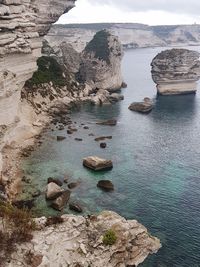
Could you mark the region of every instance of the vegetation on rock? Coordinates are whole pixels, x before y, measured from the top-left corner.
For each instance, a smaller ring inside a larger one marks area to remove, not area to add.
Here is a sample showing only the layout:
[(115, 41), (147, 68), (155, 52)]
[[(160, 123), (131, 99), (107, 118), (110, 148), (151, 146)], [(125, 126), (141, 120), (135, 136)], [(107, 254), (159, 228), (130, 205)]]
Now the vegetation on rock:
[(94, 52), (95, 56), (95, 58), (106, 61), (109, 65), (110, 62), (109, 57), (110, 51), (109, 47), (108, 38), (110, 35), (110, 34), (108, 31), (104, 30), (97, 32), (94, 37), (88, 44), (85, 49), (86, 52), (91, 53), (89, 52)]
[(65, 86), (67, 82), (65, 77), (63, 75), (63, 71), (61, 67), (56, 60), (52, 57), (42, 56), (37, 61), (38, 69), (33, 75), (31, 79), (26, 82), (26, 86), (30, 88), (34, 86), (35, 84), (36, 86), (38, 85), (51, 82), (56, 86)]
[(106, 245), (112, 246), (113, 245), (116, 243), (117, 239), (116, 233), (114, 232), (115, 231), (111, 229), (109, 230), (104, 234), (103, 239), (103, 244)]

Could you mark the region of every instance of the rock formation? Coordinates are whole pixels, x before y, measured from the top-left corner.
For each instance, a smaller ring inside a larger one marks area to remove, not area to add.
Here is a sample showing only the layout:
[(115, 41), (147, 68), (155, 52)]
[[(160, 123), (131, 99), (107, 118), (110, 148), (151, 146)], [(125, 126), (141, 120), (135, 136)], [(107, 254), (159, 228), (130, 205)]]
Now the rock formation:
[[(5, 267), (12, 266), (21, 266), (21, 261), (25, 267), (29, 266), (24, 259), (25, 259), (29, 251), (29, 257), (31, 254), (33, 258), (40, 259), (39, 263), (35, 266), (45, 267), (43, 266), (54, 267), (61, 266), (76, 267), (74, 266), (85, 267), (91, 266), (94, 267), (100, 267), (104, 266), (109, 267), (122, 266), (120, 267), (133, 266), (137, 266), (144, 261), (146, 257), (150, 254), (156, 253), (161, 246), (159, 240), (148, 233), (146, 228), (134, 220), (127, 220), (113, 212), (105, 211), (97, 216), (81, 217), (83, 216), (63, 215), (62, 217), (64, 222), (60, 224), (45, 227), (46, 218), (39, 219), (42, 230), (35, 232), (32, 242), (20, 246), (17, 252), (13, 254), (10, 264), (5, 265)], [(111, 246), (105, 245), (103, 242), (103, 238), (106, 232), (112, 229), (117, 238), (115, 243)]]
[(79, 70), (78, 77), (79, 81), (89, 84), (89, 86), (93, 88), (102, 89), (110, 91), (114, 91), (120, 89), (123, 82), (121, 70), (121, 62), (123, 54), (122, 49), (121, 43), (119, 42), (118, 38), (105, 30), (97, 32), (91, 42), (88, 43), (82, 54), (82, 63)]
[[(3, 165), (4, 161), (2, 155), (2, 150), (5, 145), (14, 145), (13, 140), (16, 144), (17, 141), (21, 142), (25, 139), (27, 139), (36, 134), (37, 130), (33, 128), (33, 123), (37, 124), (37, 117), (30, 107), (21, 101), (21, 91), (25, 81), (29, 79), (37, 68), (36, 60), (41, 54), (42, 40), (43, 36), (47, 33), (52, 23), (54, 23), (64, 12), (68, 12), (74, 5), (75, 0), (58, 0), (54, 1), (46, 0), (37, 1), (23, 0), (2, 0), (0, 4), (0, 89), (0, 110), (1, 114), (0, 119), (0, 171), (1, 175), (6, 176), (9, 174), (4, 175), (7, 171), (2, 172)], [(7, 179), (6, 177), (2, 177), (3, 179)]]
[(153, 80), (157, 85), (158, 93), (163, 95), (180, 94), (192, 93), (196, 92), (197, 88), (197, 82), (200, 77), (200, 62), (199, 58), (200, 54), (195, 51), (184, 49), (170, 49), (172, 50), (167, 50), (160, 53), (154, 58), (151, 64), (152, 68), (152, 76)]

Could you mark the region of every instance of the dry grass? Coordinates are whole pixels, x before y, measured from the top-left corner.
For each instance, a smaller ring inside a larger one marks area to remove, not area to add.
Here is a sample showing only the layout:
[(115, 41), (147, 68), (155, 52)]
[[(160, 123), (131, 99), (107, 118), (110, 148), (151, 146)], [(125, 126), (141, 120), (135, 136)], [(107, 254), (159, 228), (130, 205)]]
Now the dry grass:
[(18, 244), (29, 241), (32, 239), (32, 231), (36, 229), (36, 225), (32, 217), (32, 213), (29, 211), (25, 209), (19, 209), (6, 202), (0, 201), (0, 223), (1, 221), (0, 228), (0, 266), (3, 266), (3, 262), (10, 259), (11, 255), (15, 251)]

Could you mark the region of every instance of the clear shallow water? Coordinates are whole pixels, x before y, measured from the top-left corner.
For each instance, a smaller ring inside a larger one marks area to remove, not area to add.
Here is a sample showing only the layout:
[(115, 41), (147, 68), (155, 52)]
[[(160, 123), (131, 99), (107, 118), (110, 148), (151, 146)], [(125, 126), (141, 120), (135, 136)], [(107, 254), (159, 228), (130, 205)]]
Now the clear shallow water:
[[(27, 175), (32, 178), (32, 185), (24, 187), (26, 191), (32, 191), (34, 187), (44, 190), (47, 178), (51, 176), (62, 178), (66, 174), (71, 176), (71, 180), (81, 179), (81, 184), (73, 191), (72, 199), (79, 201), (85, 208), (85, 213), (94, 212), (104, 209), (111, 209), (130, 219), (137, 219), (147, 227), (152, 234), (158, 236), (161, 240), (163, 247), (157, 254), (148, 258), (143, 267), (196, 267), (200, 266), (200, 141), (200, 94), (192, 95), (156, 98), (156, 89), (151, 79), (150, 68), (151, 59), (162, 49), (144, 49), (128, 51), (125, 55), (123, 63), (123, 69), (125, 80), (128, 84), (128, 88), (122, 90), (125, 100), (113, 106), (97, 107), (86, 105), (71, 115), (72, 120), (77, 122), (78, 132), (71, 136), (67, 136), (66, 131), (48, 132), (44, 135), (44, 144), (22, 163)], [(113, 159), (114, 167), (112, 171), (100, 173), (95, 173), (82, 167), (82, 158), (91, 154)], [(152, 113), (145, 115), (138, 114), (128, 110), (129, 103), (147, 96), (155, 98), (156, 106)], [(96, 188), (98, 179), (111, 179), (115, 186), (115, 191), (111, 193), (105, 193)], [(89, 133), (93, 133), (97, 136), (106, 135), (112, 135), (114, 139), (106, 141), (109, 147), (105, 150), (100, 149), (98, 143), (94, 141), (94, 137), (88, 136)], [(43, 195), (37, 199), (37, 213), (53, 214), (52, 210), (48, 209)], [(101, 119), (109, 119), (117, 117), (118, 123), (117, 127), (99, 126), (93, 123)], [(56, 135), (63, 135), (68, 137), (62, 142), (56, 142)], [(86, 123), (90, 129), (86, 131), (80, 123)], [(83, 138), (83, 142), (74, 141), (75, 137)]]

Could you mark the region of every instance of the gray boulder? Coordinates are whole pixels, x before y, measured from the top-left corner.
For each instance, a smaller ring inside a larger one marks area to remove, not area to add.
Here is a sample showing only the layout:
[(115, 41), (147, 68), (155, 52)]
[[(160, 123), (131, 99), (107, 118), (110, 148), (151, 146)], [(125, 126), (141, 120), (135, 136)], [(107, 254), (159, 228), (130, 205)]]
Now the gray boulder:
[(135, 111), (141, 113), (148, 113), (152, 111), (153, 107), (153, 102), (152, 100), (148, 98), (143, 98), (145, 99), (141, 102), (133, 102), (129, 107), (129, 108), (131, 111)]
[(55, 210), (62, 211), (69, 200), (70, 198), (71, 192), (69, 190), (65, 190), (67, 191), (62, 192), (62, 194), (51, 203), (51, 207), (55, 209)]

